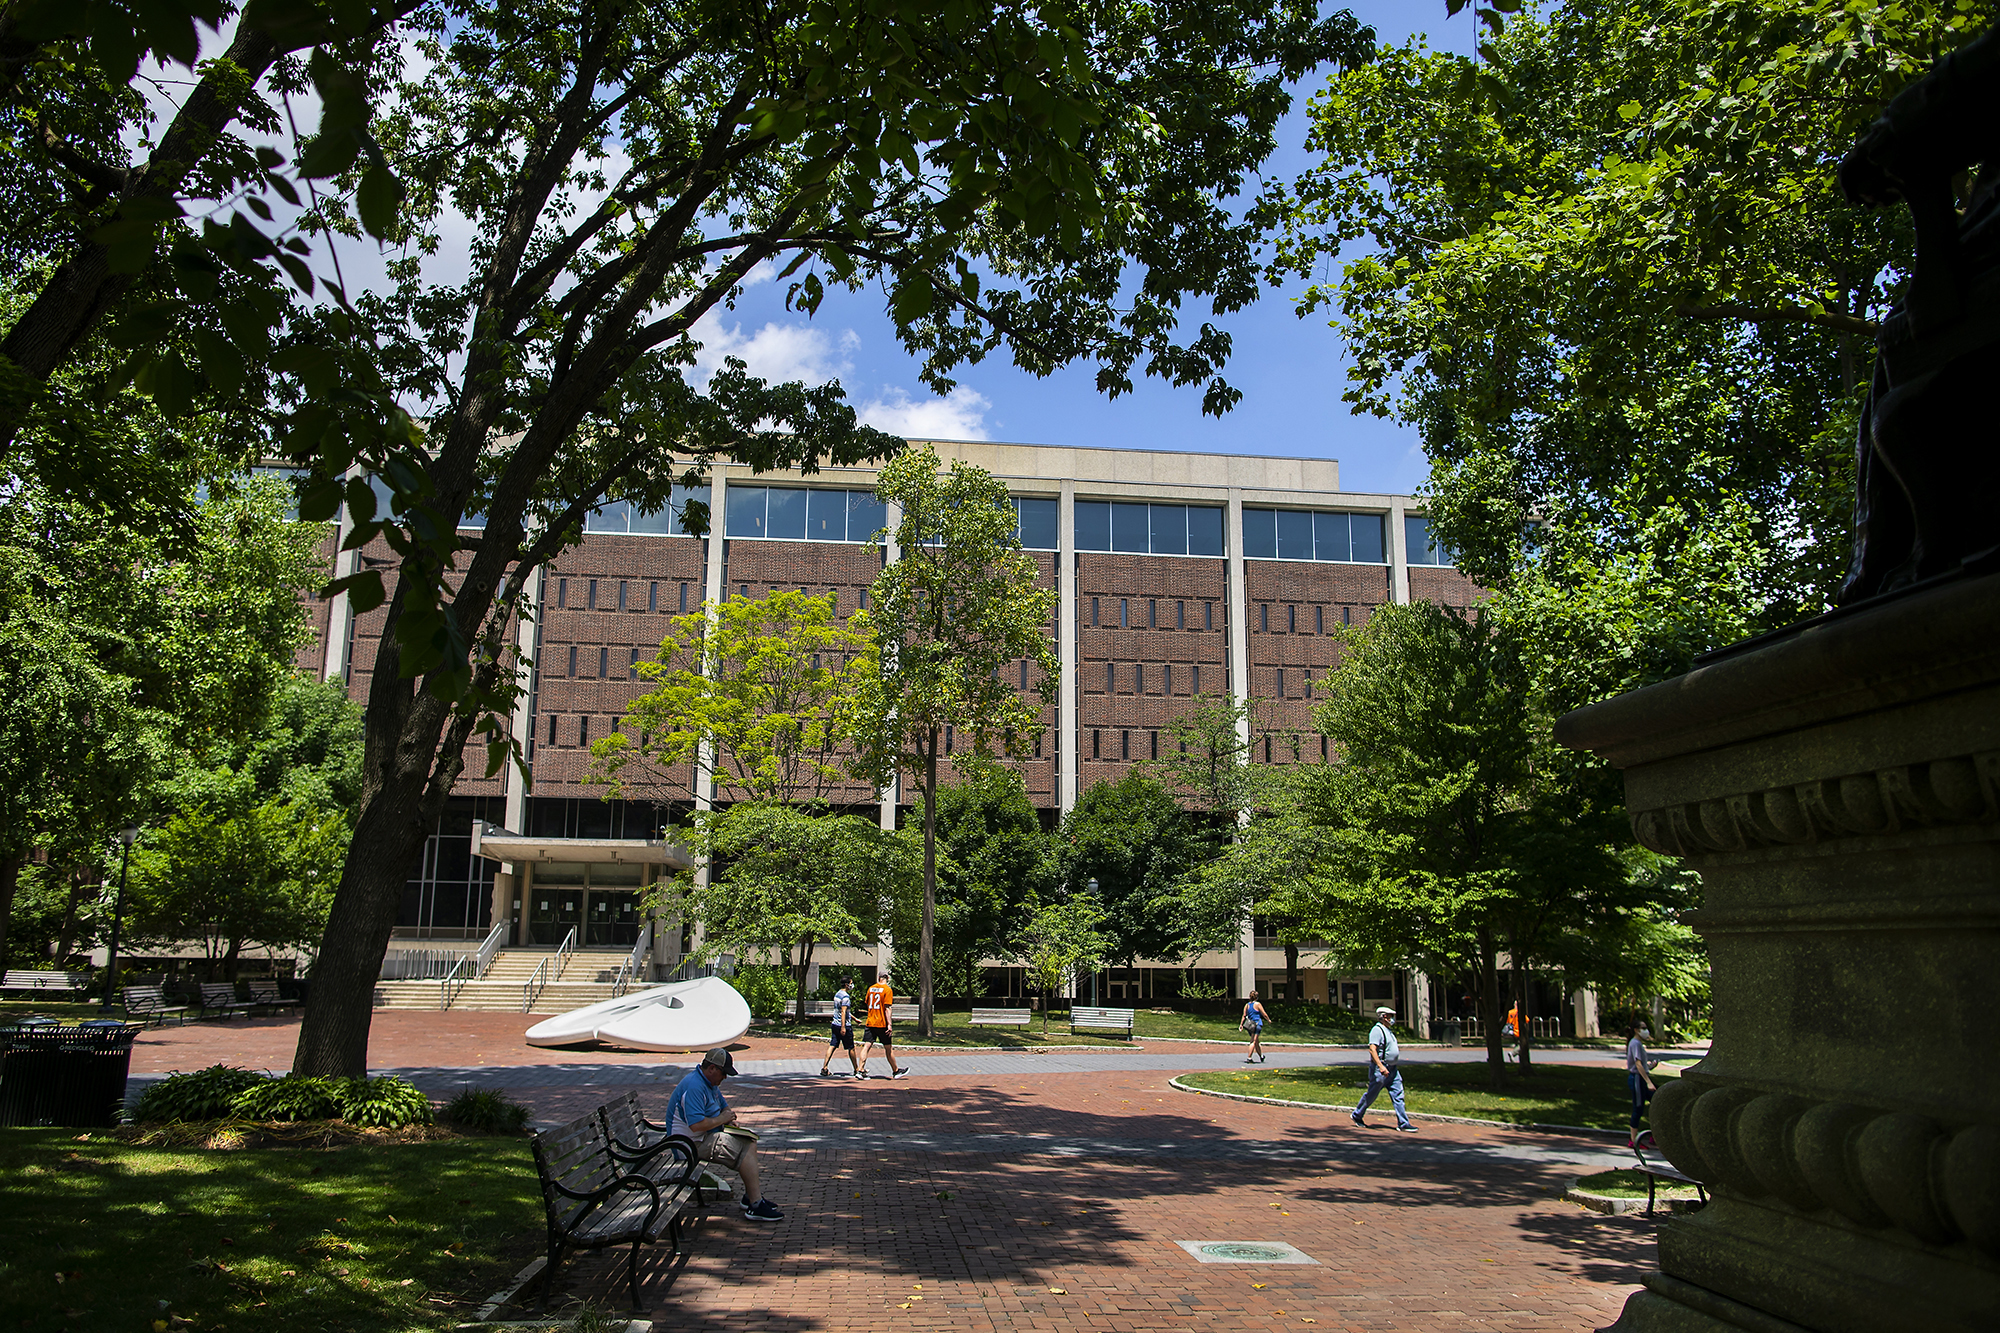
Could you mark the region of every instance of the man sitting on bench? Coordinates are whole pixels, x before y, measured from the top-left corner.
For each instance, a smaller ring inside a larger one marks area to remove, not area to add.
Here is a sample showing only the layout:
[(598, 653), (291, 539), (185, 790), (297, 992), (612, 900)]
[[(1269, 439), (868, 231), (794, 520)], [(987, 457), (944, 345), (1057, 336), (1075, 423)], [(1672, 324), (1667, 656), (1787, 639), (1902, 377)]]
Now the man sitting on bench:
[(667, 1106), (670, 1133), (687, 1137), (694, 1142), (699, 1159), (732, 1168), (743, 1178), (744, 1190), (742, 1209), (746, 1219), (763, 1222), (781, 1221), (784, 1213), (761, 1195), (754, 1147), (757, 1137), (754, 1132), (736, 1127), (737, 1117), (718, 1089), (723, 1079), (735, 1073), (729, 1050), (719, 1048), (709, 1051), (696, 1069), (687, 1074), (676, 1087)]

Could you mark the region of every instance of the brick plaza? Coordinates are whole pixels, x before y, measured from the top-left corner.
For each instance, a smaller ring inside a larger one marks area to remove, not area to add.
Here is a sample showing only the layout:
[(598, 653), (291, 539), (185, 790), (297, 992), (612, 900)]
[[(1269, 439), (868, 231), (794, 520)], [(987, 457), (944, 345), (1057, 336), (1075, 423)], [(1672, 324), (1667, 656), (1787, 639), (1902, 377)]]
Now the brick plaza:
[[(1233, 1102), (1169, 1089), (1174, 1069), (1226, 1067), (1239, 1057), (1221, 1047), (1146, 1041), (1144, 1053), (911, 1053), (908, 1081), (816, 1079), (820, 1047), (761, 1037), (736, 1048), (745, 1073), (725, 1088), (746, 1123), (762, 1132), (767, 1193), (787, 1211), (783, 1223), (759, 1226), (726, 1209), (700, 1220), (680, 1262), (654, 1251), (641, 1259), (642, 1292), (659, 1327), (700, 1330), (1314, 1329), (1595, 1329), (1609, 1324), (1643, 1272), (1655, 1267), (1653, 1224), (1642, 1217), (1603, 1217), (1559, 1200), (1574, 1176), (1615, 1164), (1622, 1155), (1609, 1141), (1426, 1124), (1418, 1134), (1395, 1135), (1385, 1113), (1359, 1131), (1337, 1112)], [(444, 1096), (459, 1086), (505, 1086), (545, 1123), (580, 1114), (631, 1086), (657, 1115), (687, 1057), (608, 1051), (538, 1051), (520, 1044), (517, 1014), (376, 1014), (373, 1060)], [(225, 1061), (283, 1069), (297, 1026), (282, 1019), (151, 1032), (135, 1047), (135, 1075)], [(1201, 1264), (1177, 1244), (1181, 1241), (1288, 1241), (1317, 1265)], [(623, 1309), (622, 1262), (588, 1256), (565, 1263), (559, 1294)], [(1272, 1065), (1354, 1060), (1352, 1051), (1276, 1052)]]

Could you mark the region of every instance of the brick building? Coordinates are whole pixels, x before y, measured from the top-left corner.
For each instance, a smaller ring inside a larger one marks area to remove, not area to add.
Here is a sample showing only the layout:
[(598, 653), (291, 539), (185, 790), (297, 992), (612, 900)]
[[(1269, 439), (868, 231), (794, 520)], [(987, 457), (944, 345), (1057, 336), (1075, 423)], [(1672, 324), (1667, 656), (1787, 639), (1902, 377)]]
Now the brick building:
[[(1309, 716), (1313, 687), (1334, 663), (1334, 627), (1363, 623), (1378, 605), (1421, 597), (1465, 605), (1477, 590), (1445, 561), (1409, 497), (1342, 492), (1335, 461), (983, 443), (935, 442), (941, 458), (978, 464), (1003, 480), (1014, 495), (1022, 543), (1060, 599), (1052, 637), (1062, 674), (1037, 757), (1020, 761), (1029, 793), (1052, 826), (1086, 788), (1157, 754), (1164, 728), (1197, 694), (1227, 691), (1266, 700), (1258, 761), (1285, 763), (1321, 758)], [(661, 813), (652, 803), (606, 802), (589, 782), (589, 743), (608, 734), (643, 687), (633, 664), (657, 648), (667, 618), (713, 600), (790, 588), (835, 595), (842, 613), (862, 605), (873, 578), (894, 553), (871, 539), (892, 518), (872, 496), (873, 470), (831, 468), (806, 479), (721, 467), (707, 490), (715, 536), (688, 537), (670, 512), (649, 515), (611, 504), (590, 519), (582, 544), (557, 558), (534, 584), (535, 617), (519, 634), (533, 674), (514, 724), (535, 773), (532, 795), (516, 774), (463, 779), (408, 886), (398, 935), (443, 940), (478, 939), (499, 922), (514, 946), (551, 946), (574, 926), (584, 947), (629, 948), (639, 935), (640, 891), (657, 866)], [(364, 699), (383, 612), (353, 616), (339, 600), (313, 608), (322, 628), (317, 668)], [(1298, 998), (1359, 1006), (1392, 999), (1413, 1021), (1429, 1008), (1430, 988), (1415, 976), (1332, 977), (1306, 949)], [(1198, 959), (1197, 967), (1239, 994), (1281, 995), (1285, 985), (1285, 952), (1247, 922), (1239, 950)], [(1132, 1002), (1167, 993), (1179, 969), (1163, 963), (1101, 976), (1102, 998)], [(475, 821), (514, 835), (498, 843), (520, 860), (474, 856)], [(886, 966), (884, 952), (833, 953), (828, 965)], [(657, 932), (656, 966), (677, 962), (678, 931)], [(884, 823), (901, 820), (909, 804), (893, 795), (878, 803)], [(1018, 990), (1019, 978), (996, 966), (994, 987)]]

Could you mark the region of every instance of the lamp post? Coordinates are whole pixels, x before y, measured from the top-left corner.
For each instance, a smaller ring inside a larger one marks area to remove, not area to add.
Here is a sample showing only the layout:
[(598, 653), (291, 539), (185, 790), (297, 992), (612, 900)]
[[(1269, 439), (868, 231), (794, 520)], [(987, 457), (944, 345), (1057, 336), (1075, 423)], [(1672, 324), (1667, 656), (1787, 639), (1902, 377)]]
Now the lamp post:
[[(1098, 968), (1096, 960), (1092, 960), (1091, 969), (1091, 1002), (1094, 1007), (1099, 1003), (1098, 992)], [(1088, 881), (1087, 892), (1094, 901), (1099, 888), (1099, 881), (1094, 877)]]
[(117, 962), (128, 873), (130, 851), (140, 831), (136, 824), (128, 824), (116, 835), (122, 846), (120, 879), (106, 965), (106, 981), (103, 1005), (108, 1010), (115, 994), (117, 977)]

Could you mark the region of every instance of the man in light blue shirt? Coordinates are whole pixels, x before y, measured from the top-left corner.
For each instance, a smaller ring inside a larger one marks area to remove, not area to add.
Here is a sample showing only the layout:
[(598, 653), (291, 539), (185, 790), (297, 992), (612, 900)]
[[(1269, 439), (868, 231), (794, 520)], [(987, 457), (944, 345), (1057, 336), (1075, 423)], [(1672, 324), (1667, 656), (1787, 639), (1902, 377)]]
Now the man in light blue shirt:
[(828, 1067), (835, 1051), (844, 1045), (856, 1080), (863, 1077), (861, 1065), (855, 1050), (853, 1027), (853, 1002), (851, 992), (853, 981), (852, 977), (843, 977), (833, 999), (834, 1008), (830, 1042), (819, 1072), (820, 1077), (832, 1076)]
[(1368, 1036), (1368, 1087), (1349, 1117), (1356, 1126), (1363, 1126), (1365, 1113), (1378, 1094), (1387, 1087), (1398, 1123), (1397, 1129), (1402, 1132), (1415, 1132), (1405, 1109), (1404, 1091), (1399, 1069), (1399, 1045), (1393, 1031), (1394, 1009), (1384, 1006), (1376, 1010), (1376, 1022)]
[(783, 1213), (761, 1195), (753, 1134), (728, 1132), (738, 1119), (719, 1090), (722, 1080), (735, 1072), (729, 1050), (718, 1048), (707, 1053), (700, 1064), (679, 1082), (669, 1100), (667, 1120), (672, 1134), (686, 1137), (694, 1143), (698, 1159), (732, 1168), (744, 1179), (742, 1210), (748, 1220), (774, 1222), (782, 1219)]

